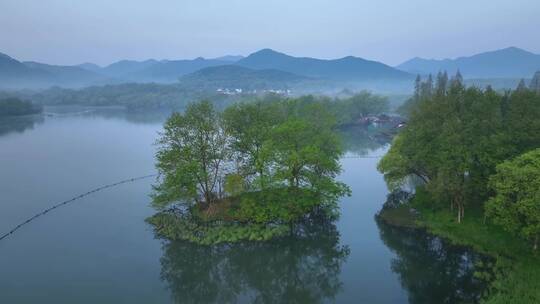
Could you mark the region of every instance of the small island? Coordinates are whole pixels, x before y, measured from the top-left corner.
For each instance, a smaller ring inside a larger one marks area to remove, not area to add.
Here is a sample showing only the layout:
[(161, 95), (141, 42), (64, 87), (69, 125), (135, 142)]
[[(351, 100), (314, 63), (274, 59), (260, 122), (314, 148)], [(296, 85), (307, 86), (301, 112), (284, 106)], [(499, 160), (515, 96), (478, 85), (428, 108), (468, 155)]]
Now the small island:
[(153, 192), (153, 205), (159, 212), (146, 221), (154, 226), (158, 235), (167, 239), (184, 240), (204, 245), (250, 240), (261, 241), (292, 233), (305, 221), (320, 218), (332, 221), (339, 216), (338, 203), (339, 198), (350, 193), (349, 187), (335, 179), (341, 171), (339, 160), (343, 153), (337, 126), (350, 123), (371, 110), (380, 112), (384, 111), (385, 100), (373, 103), (378, 97), (366, 94), (345, 100), (318, 98), (310, 96), (294, 99), (274, 98), (270, 100), (258, 100), (234, 104), (223, 111), (217, 111), (211, 102), (205, 101), (191, 104), (184, 113), (174, 113), (165, 124), (163, 133), (158, 141), (157, 166), (159, 177)]
[(0, 117), (21, 116), (27, 115), (38, 114), (43, 111), (42, 107), (34, 104), (32, 102), (19, 99), (19, 98), (10, 97), (8, 98), (0, 98)]
[(338, 136), (334, 131), (336, 119), (325, 108), (323, 102), (297, 99), (292, 100), (258, 101), (233, 105), (222, 112), (215, 111), (213, 104), (205, 101), (189, 105), (184, 114), (176, 113), (169, 118), (158, 142), (157, 165), (160, 175), (159, 184), (154, 187), (153, 204), (160, 212), (147, 220), (155, 226), (159, 235), (171, 239), (180, 239), (206, 245), (247, 240), (260, 241), (287, 234), (296, 224), (309, 217), (320, 216), (335, 218), (338, 213), (337, 200), (350, 191), (347, 186), (334, 179), (341, 170), (339, 159), (342, 153)]

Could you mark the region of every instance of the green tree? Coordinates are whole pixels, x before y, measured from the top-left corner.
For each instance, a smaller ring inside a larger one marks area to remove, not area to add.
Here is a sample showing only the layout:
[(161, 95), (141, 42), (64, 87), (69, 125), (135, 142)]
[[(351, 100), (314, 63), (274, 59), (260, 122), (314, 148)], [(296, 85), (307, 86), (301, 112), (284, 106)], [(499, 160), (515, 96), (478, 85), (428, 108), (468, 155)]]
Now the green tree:
[(532, 79), (529, 87), (530, 89), (538, 94), (540, 94), (540, 71), (537, 71), (533, 77)]
[(511, 150), (510, 154), (516, 156), (540, 146), (540, 120), (537, 118), (540, 117), (540, 95), (532, 91), (526, 89), (519, 91), (513, 91), (508, 97), (508, 103), (505, 118), (505, 135), (508, 146)]
[(159, 185), (154, 187), (154, 204), (159, 208), (167, 207), (170, 203), (181, 200), (189, 205), (193, 203), (212, 203), (220, 193), (217, 190), (221, 184), (221, 178), (225, 169), (224, 163), (228, 158), (228, 150), (226, 136), (221, 125), (221, 117), (214, 109), (211, 103), (206, 101), (188, 105), (185, 114), (175, 113), (165, 123), (163, 133), (158, 141), (157, 166), (162, 181)]
[(0, 99), (0, 117), (7, 116), (17, 116), (35, 114), (42, 112), (42, 107), (37, 105), (32, 104), (32, 102), (19, 99), (12, 97)]
[(534, 250), (537, 250), (540, 236), (540, 148), (526, 153), (512, 160), (506, 161), (497, 166), (497, 172), (490, 180), (490, 185), (495, 193), (494, 197), (491, 198), (486, 205), (486, 211), (488, 216), (505, 229), (515, 233), (532, 242)]
[[(459, 74), (448, 82), (446, 73), (439, 73), (434, 93), (430, 95), (422, 94), (419, 100), (414, 103), (411, 109), (407, 126), (398, 136), (387, 154), (379, 163), (379, 170), (384, 173), (386, 180), (393, 189), (399, 187), (412, 175), (417, 176), (426, 184), (426, 188), (437, 202), (447, 202), (456, 213), (458, 222), (461, 222), (465, 212), (465, 206), (485, 200), (488, 195), (487, 185), (488, 177), (495, 171), (495, 165), (507, 157), (509, 153), (505, 141), (502, 110), (503, 99), (491, 89), (482, 90), (475, 88), (465, 88), (462, 84), (462, 79)], [(428, 82), (419, 86), (430, 86)]]
[[(275, 160), (276, 179), (285, 181), (290, 189), (306, 188), (316, 194), (319, 200), (318, 204), (330, 215), (335, 214), (337, 198), (348, 194), (350, 190), (347, 186), (334, 180), (341, 171), (341, 167), (339, 163), (339, 157), (343, 154), (339, 137), (333, 130), (336, 121), (334, 116), (325, 109), (324, 103), (311, 103), (302, 107), (301, 116), (294, 115), (276, 127), (273, 133), (273, 143), (276, 153)], [(286, 106), (290, 108), (298, 107), (297, 101), (289, 101)]]
[(272, 129), (276, 124), (278, 120), (275, 103), (266, 103), (259, 100), (248, 103), (241, 103), (228, 107), (224, 112), (224, 120), (226, 131), (230, 137), (232, 148), (235, 152), (236, 159), (241, 167), (242, 174), (248, 178), (257, 175), (258, 185), (261, 190), (268, 186), (270, 175), (269, 169), (272, 156), (267, 145), (270, 139)]

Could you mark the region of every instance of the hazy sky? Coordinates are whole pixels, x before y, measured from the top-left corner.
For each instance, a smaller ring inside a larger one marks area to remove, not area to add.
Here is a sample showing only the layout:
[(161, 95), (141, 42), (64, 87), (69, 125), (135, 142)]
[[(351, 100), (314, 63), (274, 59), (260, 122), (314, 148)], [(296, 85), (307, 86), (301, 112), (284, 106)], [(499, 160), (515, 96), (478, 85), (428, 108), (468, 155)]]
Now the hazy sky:
[(453, 57), (513, 46), (540, 53), (540, 0), (455, 0), (449, 1), (425, 0), (171, 0), (0, 0), (0, 51), (20, 60), (30, 60), (58, 64), (75, 64), (85, 62), (107, 64), (120, 59), (180, 59), (200, 56), (213, 57), (228, 54), (247, 54), (262, 48), (271, 48), (294, 55), (331, 58), (353, 55), (394, 65), (415, 56), (434, 58)]

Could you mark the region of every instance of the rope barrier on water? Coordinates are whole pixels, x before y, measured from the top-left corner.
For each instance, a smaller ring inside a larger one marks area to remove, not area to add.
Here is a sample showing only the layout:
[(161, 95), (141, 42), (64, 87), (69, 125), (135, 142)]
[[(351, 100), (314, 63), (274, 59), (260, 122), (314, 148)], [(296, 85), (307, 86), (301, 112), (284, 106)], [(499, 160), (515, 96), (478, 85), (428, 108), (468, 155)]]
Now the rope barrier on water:
[[(44, 215), (51, 211), (80, 199), (91, 194), (113, 187), (123, 184), (153, 177), (157, 176), (157, 174), (152, 174), (139, 177), (132, 178), (120, 181), (115, 183), (102, 186), (70, 199), (54, 205), (38, 213), (19, 224), (13, 228), (8, 232), (0, 236), (0, 241), (6, 238), (11, 235), (24, 226), (28, 224), (39, 217)], [(343, 159), (369, 158), (380, 158), (383, 156), (344, 156)]]
[(144, 179), (157, 176), (157, 174), (150, 174), (152, 175), (147, 175), (128, 179), (120, 181), (115, 183), (102, 186), (70, 199), (54, 205), (38, 213), (19, 224), (12, 229), (8, 232), (0, 236), (0, 241), (6, 238), (11, 235), (24, 226), (28, 224), (39, 217), (44, 215), (51, 211), (80, 199), (91, 194), (110, 188), (123, 184), (133, 182)]

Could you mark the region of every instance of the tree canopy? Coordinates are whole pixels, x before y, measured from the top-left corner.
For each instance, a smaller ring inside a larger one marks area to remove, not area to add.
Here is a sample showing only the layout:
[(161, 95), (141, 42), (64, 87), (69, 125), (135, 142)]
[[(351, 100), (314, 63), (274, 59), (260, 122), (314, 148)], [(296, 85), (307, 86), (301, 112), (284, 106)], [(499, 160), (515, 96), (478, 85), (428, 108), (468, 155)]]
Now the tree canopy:
[(537, 249), (540, 236), (540, 149), (536, 149), (510, 160), (506, 161), (500, 164), (496, 167), (496, 173), (490, 179), (490, 186), (496, 194), (486, 203), (486, 210), (488, 215), (505, 229), (516, 233), (526, 239), (532, 241), (534, 249)]
[(525, 88), (521, 90), (500, 94), (489, 88), (483, 90), (473, 87), (465, 87), (459, 74), (451, 79), (444, 73), (439, 73), (434, 82), (430, 77), (424, 82), (417, 80), (416, 90), (409, 111), (409, 119), (405, 128), (395, 139), (388, 153), (379, 164), (379, 170), (383, 172), (389, 185), (394, 188), (401, 186), (411, 176), (418, 176), (437, 202), (448, 202), (452, 209), (456, 210), (458, 222), (463, 218), (466, 205), (481, 205), (489, 196), (488, 179), (495, 171), (496, 165), (507, 159), (540, 146), (540, 126), (538, 120), (540, 113), (540, 96)]
[(179, 207), (207, 218), (239, 222), (264, 224), (269, 223), (294, 223), (310, 213), (323, 213), (332, 217), (337, 216), (337, 199), (349, 193), (348, 187), (334, 178), (342, 171), (338, 160), (342, 154), (340, 139), (335, 130), (337, 123), (336, 116), (325, 108), (329, 100), (309, 97), (296, 99), (261, 100), (235, 104), (222, 112), (216, 111), (211, 103), (207, 101), (190, 104), (184, 113), (175, 113), (167, 121), (158, 143), (157, 166), (160, 175), (159, 182), (154, 188), (154, 206), (161, 210)]
[(0, 117), (7, 116), (17, 116), (35, 114), (39, 113), (43, 110), (41, 106), (34, 105), (29, 101), (22, 100), (18, 98), (11, 97), (7, 98), (0, 99)]

